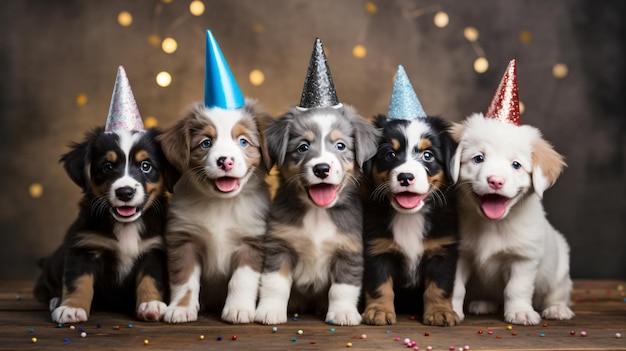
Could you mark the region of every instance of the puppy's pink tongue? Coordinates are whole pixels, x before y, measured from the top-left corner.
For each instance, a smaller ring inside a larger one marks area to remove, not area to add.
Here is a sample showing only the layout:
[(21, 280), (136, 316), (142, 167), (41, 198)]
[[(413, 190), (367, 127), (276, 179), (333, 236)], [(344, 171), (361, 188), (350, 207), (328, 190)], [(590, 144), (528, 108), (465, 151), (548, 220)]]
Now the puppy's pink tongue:
[(330, 205), (335, 199), (338, 187), (334, 185), (326, 184), (317, 184), (319, 185), (314, 185), (309, 188), (309, 195), (312, 200), (317, 206), (324, 207)]
[(215, 180), (215, 184), (218, 190), (225, 193), (233, 191), (237, 189), (239, 185), (239, 180), (238, 178), (228, 177), (220, 177)]
[(120, 206), (122, 207), (117, 207), (116, 210), (118, 214), (124, 217), (128, 217), (133, 215), (137, 212), (137, 208), (136, 207), (126, 206)]
[(402, 207), (406, 209), (412, 209), (418, 206), (423, 199), (428, 195), (426, 194), (420, 194), (409, 192), (404, 192), (395, 194), (395, 198), (397, 203)]
[(486, 217), (493, 220), (499, 219), (504, 216), (506, 211), (506, 207), (510, 199), (506, 197), (494, 194), (488, 194), (490, 195), (480, 196), (481, 208)]

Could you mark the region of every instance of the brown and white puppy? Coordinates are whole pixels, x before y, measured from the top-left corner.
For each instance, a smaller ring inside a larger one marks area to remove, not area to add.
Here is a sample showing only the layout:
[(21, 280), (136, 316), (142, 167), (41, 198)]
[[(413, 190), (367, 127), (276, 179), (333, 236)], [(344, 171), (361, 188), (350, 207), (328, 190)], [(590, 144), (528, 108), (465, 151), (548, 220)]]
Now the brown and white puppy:
[(261, 280), (260, 297), (255, 318), (258, 323), (269, 324), (285, 323), (287, 319), (288, 304), (297, 305), (296, 295), (306, 300), (299, 308), (305, 308), (309, 302), (321, 300), (320, 310), (327, 302), (326, 321), (339, 325), (358, 325), (362, 320), (357, 308), (360, 293), (363, 268), (362, 243), (362, 207), (360, 202), (358, 181), (360, 174), (360, 166), (376, 152), (377, 130), (357, 114), (351, 106), (341, 105), (341, 107), (315, 108), (304, 111), (295, 107), (274, 121), (266, 130), (269, 155), (276, 161), (280, 174), (280, 184), (270, 211), (268, 221), (268, 232), (265, 244), (265, 262)]
[(97, 128), (87, 134), (84, 141), (72, 145), (71, 151), (62, 156), (61, 161), (70, 178), (83, 189), (83, 197), (80, 202), (78, 217), (69, 229), (62, 244), (52, 255), (41, 262), (43, 270), (34, 290), (35, 296), (41, 301), (49, 304), (54, 323), (74, 323), (87, 321), (92, 308), (127, 312), (134, 310), (139, 320), (158, 321), (166, 311), (167, 276), (163, 235), (165, 223), (165, 213), (168, 204), (167, 191), (175, 181), (177, 173), (167, 162), (156, 139), (160, 130), (104, 132), (104, 128)]
[(231, 323), (250, 323), (254, 318), (260, 274), (263, 261), (262, 238), (266, 230), (266, 216), (270, 201), (268, 189), (264, 179), (266, 171), (263, 161), (264, 140), (260, 130), (260, 120), (265, 116), (256, 101), (247, 100), (241, 109), (206, 108), (201, 102), (192, 105), (187, 116), (165, 132), (161, 139), (167, 159), (182, 172), (182, 177), (175, 187), (167, 224), (166, 236), (171, 293), (171, 301), (164, 319), (168, 323), (196, 321), (201, 304), (211, 310), (222, 309), (221, 319)]
[(541, 201), (544, 191), (555, 183), (565, 164), (562, 158), (542, 136), (539, 130), (527, 125), (517, 126), (474, 114), (454, 129), (454, 134), (459, 143), (453, 164), (453, 176), (458, 182), (459, 195), (460, 253), (454, 290), (453, 307), (462, 319), (467, 281), (472, 277), (468, 289), (468, 311), (475, 314), (486, 314), (495, 313), (503, 302), (505, 322), (527, 325), (539, 324), (542, 316), (548, 319), (570, 319), (575, 315), (569, 307), (572, 284), (569, 274), (569, 248), (564, 236), (554, 229), (547, 220)]

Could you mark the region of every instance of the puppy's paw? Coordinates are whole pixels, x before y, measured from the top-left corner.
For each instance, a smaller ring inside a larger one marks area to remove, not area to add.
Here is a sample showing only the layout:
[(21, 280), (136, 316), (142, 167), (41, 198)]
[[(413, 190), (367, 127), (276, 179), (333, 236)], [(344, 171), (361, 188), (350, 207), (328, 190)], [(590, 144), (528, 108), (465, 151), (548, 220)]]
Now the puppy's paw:
[(61, 299), (58, 297), (54, 297), (50, 299), (49, 304), (49, 309), (51, 312), (55, 310), (60, 304), (61, 303)]
[(362, 320), (365, 324), (374, 325), (392, 325), (397, 323), (395, 311), (388, 311), (380, 309), (374, 308), (366, 309), (362, 315)]
[(54, 322), (59, 323), (71, 323), (86, 322), (88, 319), (88, 315), (85, 309), (81, 308), (76, 308), (65, 306), (60, 306), (53, 311), (51, 315)]
[(164, 315), (167, 310), (167, 306), (164, 302), (156, 300), (152, 300), (154, 301), (144, 302), (139, 305), (137, 309), (136, 315), (139, 320), (148, 321), (159, 321)]
[(256, 311), (254, 319), (257, 323), (268, 325), (275, 324), (282, 324), (287, 322), (287, 315), (286, 311), (279, 311), (260, 306)]
[(512, 324), (525, 325), (538, 325), (541, 321), (541, 316), (536, 311), (532, 310), (525, 310), (523, 311), (506, 311), (504, 315), (505, 321)]
[(423, 323), (428, 325), (439, 326), (454, 326), (460, 323), (461, 320), (457, 314), (457, 313), (451, 310), (445, 310), (441, 311), (434, 311), (431, 313), (425, 313), (423, 317)]
[(347, 308), (337, 311), (328, 311), (325, 321), (334, 325), (349, 326), (360, 325), (362, 318), (357, 309), (355, 308)]
[(255, 315), (254, 305), (246, 307), (247, 306), (225, 306), (222, 312), (221, 317), (223, 321), (234, 324), (245, 324), (250, 323), (254, 321)]
[(565, 320), (569, 320), (575, 316), (574, 312), (568, 307), (563, 305), (555, 305), (547, 308), (543, 310), (541, 316), (546, 319)]
[(498, 309), (498, 305), (494, 303), (486, 301), (472, 301), (468, 306), (468, 311), (473, 314), (479, 315), (483, 315), (494, 314), (496, 313)]
[(194, 305), (188, 306), (169, 306), (166, 311), (164, 317), (163, 315), (163, 320), (168, 323), (183, 323), (196, 321), (198, 316), (198, 307)]

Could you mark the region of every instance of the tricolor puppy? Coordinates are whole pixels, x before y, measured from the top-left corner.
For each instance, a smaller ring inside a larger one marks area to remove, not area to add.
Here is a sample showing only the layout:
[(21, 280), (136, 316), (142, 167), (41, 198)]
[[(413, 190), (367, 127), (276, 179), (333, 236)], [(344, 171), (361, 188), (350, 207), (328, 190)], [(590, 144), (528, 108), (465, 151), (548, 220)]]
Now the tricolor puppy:
[(264, 115), (255, 101), (246, 100), (245, 105), (238, 109), (207, 108), (202, 102), (192, 105), (187, 115), (164, 133), (161, 139), (167, 158), (182, 172), (182, 177), (175, 187), (168, 219), (166, 235), (171, 292), (171, 301), (164, 320), (170, 323), (188, 322), (196, 320), (201, 305), (210, 310), (222, 310), (222, 320), (233, 323), (248, 323), (253, 321), (263, 260), (262, 239), (266, 229), (266, 215), (270, 202), (268, 189), (264, 179), (266, 169), (263, 163), (264, 142), (260, 130), (260, 118)]
[(49, 257), (42, 261), (43, 272), (35, 288), (35, 295), (40, 301), (49, 303), (53, 321), (59, 323), (87, 322), (91, 308), (128, 311), (134, 310), (139, 320), (158, 321), (166, 311), (167, 276), (163, 235), (165, 220), (165, 214), (168, 203), (166, 192), (176, 179), (177, 173), (166, 161), (159, 145), (155, 140), (159, 130), (105, 132), (103, 128), (97, 128), (86, 135), (85, 141), (72, 145), (72, 150), (61, 157), (61, 161), (71, 179), (82, 188), (84, 194), (79, 206), (79, 215), (66, 234), (63, 244)]
[(452, 308), (452, 291), (457, 258), (458, 232), (454, 192), (449, 189), (452, 182), (448, 166), (456, 146), (448, 132), (449, 124), (439, 117), (428, 117), (408, 119), (389, 119), (385, 116), (377, 116), (375, 126), (383, 131), (376, 156), (367, 162), (366, 168), (370, 186), (369, 201), (365, 202), (364, 224), (365, 260), (364, 287), (365, 300), (364, 323), (375, 325), (396, 324), (396, 312), (414, 313), (422, 308), (424, 324), (447, 326), (457, 324), (460, 320)]
[(454, 136), (459, 142), (454, 165), (454, 178), (458, 179), (461, 243), (454, 297), (455, 311), (462, 317), (466, 289), (465, 284), (471, 278), (468, 288), (468, 309), (471, 314), (494, 314), (503, 303), (504, 319), (509, 323), (528, 325), (538, 324), (542, 317), (549, 319), (570, 319), (575, 315), (568, 306), (572, 284), (569, 275), (569, 248), (563, 236), (553, 228), (547, 220), (541, 201), (544, 191), (555, 183), (565, 164), (562, 158), (542, 136), (538, 129), (525, 125), (520, 126), (485, 117), (481, 114), (474, 114), (454, 129)]
[(377, 131), (349, 106), (339, 105), (338, 107), (316, 108), (303, 110), (296, 106), (269, 125), (266, 131), (269, 155), (276, 163), (280, 173), (280, 183), (269, 214), (267, 238), (265, 244), (265, 263), (261, 279), (260, 298), (255, 320), (264, 324), (277, 324), (287, 322), (288, 304), (302, 312), (315, 301), (319, 309), (326, 309), (326, 321), (339, 325), (358, 325), (362, 320), (357, 308), (360, 293), (363, 268), (362, 243), (362, 216), (358, 182), (361, 164), (375, 153)]

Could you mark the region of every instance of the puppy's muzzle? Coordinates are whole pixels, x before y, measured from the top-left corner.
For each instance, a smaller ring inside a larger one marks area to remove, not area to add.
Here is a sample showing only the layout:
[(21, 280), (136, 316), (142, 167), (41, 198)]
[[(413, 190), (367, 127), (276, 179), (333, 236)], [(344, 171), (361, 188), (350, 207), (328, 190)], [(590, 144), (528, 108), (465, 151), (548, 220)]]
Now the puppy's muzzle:
[(135, 189), (131, 187), (127, 186), (123, 187), (122, 187), (115, 190), (116, 197), (120, 200), (126, 202), (132, 200), (133, 197), (135, 193)]
[(229, 171), (233, 169), (234, 165), (234, 161), (232, 158), (226, 157), (220, 157), (217, 159), (217, 163), (218, 167), (224, 171)]
[(313, 166), (313, 172), (315, 176), (321, 179), (324, 179), (328, 177), (330, 172), (330, 165), (326, 163), (321, 163)]
[(399, 175), (398, 173), (397, 179), (401, 186), (406, 187), (411, 186), (409, 185), (413, 184), (415, 178), (413, 174), (411, 173), (400, 173)]

